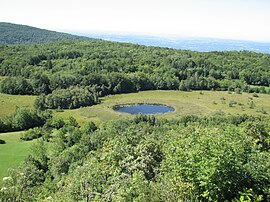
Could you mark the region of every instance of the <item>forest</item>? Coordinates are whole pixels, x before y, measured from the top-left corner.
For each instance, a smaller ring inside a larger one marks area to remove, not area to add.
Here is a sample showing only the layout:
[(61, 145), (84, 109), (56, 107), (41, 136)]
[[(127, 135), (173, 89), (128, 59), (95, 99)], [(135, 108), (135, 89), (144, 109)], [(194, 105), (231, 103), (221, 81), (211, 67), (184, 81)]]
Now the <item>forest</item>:
[(10, 175), (3, 179), (4, 188), (1, 189), (0, 198), (4, 201), (123, 201), (270, 201), (269, 187), (270, 183), (270, 157), (269, 153), (270, 145), (269, 133), (270, 129), (269, 118), (241, 115), (231, 115), (217, 114), (210, 117), (186, 116), (169, 121), (164, 119), (157, 119), (153, 116), (138, 115), (132, 119), (121, 120), (108, 122), (98, 127), (92, 122), (80, 127), (72, 117), (66, 121), (48, 119), (44, 126), (47, 130), (36, 143), (31, 153), (20, 168), (11, 170)]
[[(0, 118), (0, 132), (5, 132), (26, 130), (20, 137), (21, 141), (35, 141), (30, 153), (21, 166), (9, 170), (8, 176), (4, 177), (0, 191), (0, 201), (236, 201), (270, 201), (270, 120), (268, 114), (252, 115), (226, 114), (220, 111), (207, 116), (197, 115), (179, 116), (172, 119), (158, 118), (154, 116), (139, 115), (128, 118), (113, 120), (98, 124), (91, 122), (82, 125), (72, 116), (65, 119), (54, 115), (55, 111), (98, 105), (104, 96), (150, 90), (170, 90), (183, 91), (204, 90), (233, 92), (237, 94), (244, 92), (252, 93), (254, 100), (262, 93), (269, 94), (270, 74), (270, 55), (246, 51), (200, 52), (138, 45), (97, 40), (77, 41), (62, 41), (39, 44), (0, 44), (0, 92), (5, 94), (37, 96), (33, 109), (18, 108), (9, 116)], [(0, 144), (6, 144), (3, 140)]]
[[(106, 95), (135, 92), (145, 90), (218, 90), (244, 92), (269, 93), (268, 87), (270, 82), (270, 55), (245, 51), (213, 52), (206, 53), (165, 48), (141, 46), (137, 45), (96, 40), (88, 41), (68, 41), (43, 44), (17, 45), (0, 45), (0, 75), (4, 77), (0, 86), (0, 92), (9, 94), (34, 95), (40, 96), (37, 100), (37, 107), (41, 109), (74, 108), (98, 103), (98, 98)], [(71, 91), (75, 96), (70, 98)]]
[(0, 44), (19, 44), (40, 43), (46, 43), (55, 41), (72, 40), (87, 40), (90, 38), (79, 36), (63, 33), (52, 31), (24, 25), (10, 23), (0, 22)]

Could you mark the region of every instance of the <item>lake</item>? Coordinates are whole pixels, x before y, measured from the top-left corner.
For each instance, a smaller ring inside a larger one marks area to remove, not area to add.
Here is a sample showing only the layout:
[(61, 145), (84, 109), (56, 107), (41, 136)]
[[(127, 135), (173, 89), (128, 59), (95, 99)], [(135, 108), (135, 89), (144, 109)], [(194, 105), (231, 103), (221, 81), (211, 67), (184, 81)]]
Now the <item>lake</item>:
[(149, 104), (139, 104), (135, 105), (126, 105), (115, 108), (115, 111), (118, 112), (133, 114), (157, 114), (170, 112), (174, 111), (174, 108), (163, 105)]

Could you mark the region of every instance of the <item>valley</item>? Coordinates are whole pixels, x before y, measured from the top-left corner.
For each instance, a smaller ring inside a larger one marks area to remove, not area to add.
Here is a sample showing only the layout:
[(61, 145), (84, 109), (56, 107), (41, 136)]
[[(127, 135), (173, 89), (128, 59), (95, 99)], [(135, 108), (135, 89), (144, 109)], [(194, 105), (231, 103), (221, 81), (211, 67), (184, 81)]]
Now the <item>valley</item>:
[(259, 97), (253, 97), (252, 93), (245, 93), (237, 94), (233, 92), (215, 91), (194, 91), (190, 92), (176, 91), (141, 91), (143, 92), (115, 95), (111, 95), (103, 98), (100, 104), (89, 107), (85, 107), (71, 110), (63, 110), (63, 112), (56, 112), (56, 115), (64, 118), (72, 115), (77, 119), (79, 123), (84, 123), (88, 121), (92, 121), (98, 124), (107, 121), (119, 119), (127, 117), (131, 118), (135, 116), (124, 113), (118, 113), (113, 110), (114, 105), (121, 105), (139, 103), (156, 103), (174, 107), (175, 111), (173, 112), (155, 115), (160, 118), (172, 119), (187, 115), (198, 115), (207, 116), (215, 113), (236, 114), (258, 115), (269, 116), (270, 114), (270, 103), (267, 101), (270, 99), (270, 95), (266, 94), (259, 94)]
[[(270, 101), (270, 55), (266, 53), (258, 53), (246, 50), (201, 52), (190, 50), (182, 50), (92, 39), (58, 33), (26, 26), (1, 23), (0, 48), (0, 153), (0, 201), (7, 201), (240, 201), (270, 201), (270, 195)], [(171, 112), (160, 114), (132, 114), (116, 112), (115, 107), (134, 104), (158, 104), (174, 108)]]

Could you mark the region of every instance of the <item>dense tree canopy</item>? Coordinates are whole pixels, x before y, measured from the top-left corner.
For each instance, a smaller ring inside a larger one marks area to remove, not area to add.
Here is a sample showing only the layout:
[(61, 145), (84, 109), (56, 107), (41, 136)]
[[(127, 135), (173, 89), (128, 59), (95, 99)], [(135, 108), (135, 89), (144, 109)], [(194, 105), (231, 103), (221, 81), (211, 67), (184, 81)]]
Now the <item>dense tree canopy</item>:
[(102, 41), (66, 41), (45, 44), (15, 45), (0, 45), (0, 76), (4, 77), (0, 84), (0, 91), (6, 93), (39, 95), (35, 103), (36, 108), (46, 111), (19, 109), (10, 117), (0, 120), (0, 132), (33, 128), (20, 137), (23, 141), (39, 138), (31, 153), (20, 168), (11, 170), (10, 175), (4, 178), (0, 194), (0, 201), (177, 201), (270, 201), (270, 171), (269, 167), (270, 157), (270, 118), (242, 115), (237, 116), (220, 114), (207, 117), (187, 116), (171, 120), (159, 120), (152, 116), (137, 116), (131, 120), (120, 120), (101, 124), (98, 128), (93, 122), (81, 127), (72, 116), (67, 120), (55, 117), (45, 109), (73, 108), (92, 105), (99, 102), (99, 96), (148, 90), (162, 89), (185, 90), (200, 89), (229, 90), (267, 93), (270, 82), (270, 55), (243, 51), (201, 53), (197, 52)]
[(46, 44), (24, 45), (0, 45), (0, 75), (9, 77), (1, 82), (1, 92), (13, 94), (49, 94), (56, 90), (69, 88), (75, 86), (83, 89), (88, 88), (95, 89), (96, 93), (100, 96), (111, 94), (133, 92), (141, 90), (169, 89), (178, 90), (190, 90), (194, 89), (199, 90), (205, 89), (228, 90), (232, 90), (267, 93), (269, 91), (265, 87), (269, 86), (270, 80), (270, 55), (245, 51), (215, 52), (204, 53), (155, 47), (149, 47), (129, 44), (104, 41), (67, 41)]
[(14, 44), (35, 43), (45, 43), (54, 41), (69, 40), (86, 40), (90, 38), (63, 33), (52, 31), (37, 28), (24, 25), (21, 25), (9, 23), (0, 22), (0, 44)]
[(24, 108), (17, 108), (15, 112), (9, 117), (0, 117), (0, 133), (3, 132), (7, 132), (23, 130), (35, 127), (44, 125), (45, 123), (51, 119), (51, 112), (47, 111), (41, 111)]
[(40, 96), (36, 99), (35, 104), (36, 108), (41, 109), (71, 109), (80, 107), (89, 106), (96, 104), (99, 102), (98, 97), (95, 92), (91, 92), (91, 89), (81, 88), (75, 87), (71, 87), (67, 89), (58, 89), (54, 91), (53, 92), (53, 93), (46, 96), (44, 95)]
[(158, 120), (154, 117), (138, 116), (131, 120), (120, 120), (107, 123), (97, 128), (92, 122), (81, 128), (79, 128), (73, 119), (45, 138), (40, 139), (30, 155), (25, 161), (24, 165), (18, 169), (11, 171), (10, 176), (6, 177), (3, 183), (5, 188), (0, 192), (0, 199), (9, 201), (41, 201), (45, 200), (66, 201), (233, 201), (270, 201), (270, 170), (269, 165), (270, 159), (269, 146), (270, 136), (269, 119), (261, 117), (244, 116), (225, 116), (221, 114), (208, 117), (189, 116), (170, 121)]

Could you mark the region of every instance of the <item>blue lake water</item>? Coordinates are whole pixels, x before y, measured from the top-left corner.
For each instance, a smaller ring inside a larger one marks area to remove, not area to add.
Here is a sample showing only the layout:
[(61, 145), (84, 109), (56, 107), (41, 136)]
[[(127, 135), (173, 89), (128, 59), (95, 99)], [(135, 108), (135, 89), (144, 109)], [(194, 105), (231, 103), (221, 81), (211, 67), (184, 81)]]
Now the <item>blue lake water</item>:
[(127, 105), (116, 108), (115, 111), (120, 112), (132, 114), (154, 114), (170, 112), (174, 111), (174, 108), (162, 105), (145, 104), (142, 104), (138, 105)]

